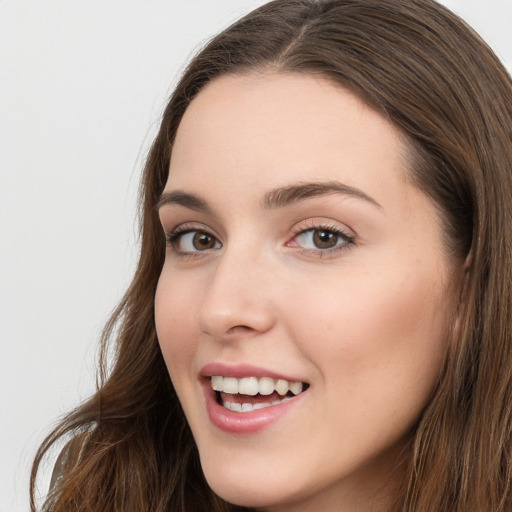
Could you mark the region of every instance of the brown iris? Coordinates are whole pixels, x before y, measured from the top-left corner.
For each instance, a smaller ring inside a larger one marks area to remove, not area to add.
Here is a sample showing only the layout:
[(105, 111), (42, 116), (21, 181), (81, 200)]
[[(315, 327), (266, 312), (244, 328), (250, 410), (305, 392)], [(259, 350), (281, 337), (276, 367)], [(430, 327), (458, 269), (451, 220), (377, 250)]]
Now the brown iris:
[(322, 230), (315, 230), (313, 236), (313, 242), (316, 247), (320, 249), (327, 249), (335, 247), (338, 241), (338, 235), (332, 231)]
[(214, 237), (206, 233), (198, 232), (194, 235), (192, 242), (194, 248), (199, 251), (214, 248), (216, 241)]

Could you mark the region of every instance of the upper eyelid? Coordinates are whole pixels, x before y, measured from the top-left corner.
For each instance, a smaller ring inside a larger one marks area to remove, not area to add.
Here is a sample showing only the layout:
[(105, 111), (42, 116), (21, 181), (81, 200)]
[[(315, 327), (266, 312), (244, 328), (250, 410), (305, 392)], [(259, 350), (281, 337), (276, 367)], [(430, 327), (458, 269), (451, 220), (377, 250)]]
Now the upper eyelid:
[[(351, 238), (356, 238), (357, 234), (353, 229), (343, 224), (342, 226), (338, 225), (332, 220), (314, 220), (314, 218), (309, 218), (295, 223), (288, 231), (293, 236), (311, 230), (323, 229), (341, 233)], [(195, 231), (204, 232), (209, 234), (220, 240), (221, 237), (216, 230), (201, 222), (190, 221), (176, 224), (169, 228), (165, 226), (166, 223), (162, 222), (162, 228), (166, 237), (170, 236), (176, 233), (180, 234), (186, 232)]]
[(165, 231), (166, 236), (171, 236), (174, 234), (179, 234), (196, 231), (208, 233), (218, 239), (220, 239), (215, 230), (202, 223), (194, 222), (185, 222), (183, 223), (179, 223), (169, 229), (163, 225), (164, 233)]
[[(344, 230), (336, 227), (319, 226), (317, 227), (309, 228), (298, 230), (293, 236), (291, 240), (295, 239), (302, 235), (311, 231), (326, 231), (331, 232), (335, 234), (345, 240), (345, 242), (352, 244), (355, 243), (355, 237), (351, 235)], [(325, 249), (325, 251), (329, 251), (329, 249)]]
[(322, 229), (341, 233), (352, 239), (358, 238), (357, 232), (346, 224), (331, 219), (317, 220), (313, 217), (296, 223), (291, 229), (291, 232), (295, 235), (311, 230)]
[(320, 226), (316, 227), (298, 230), (295, 234), (294, 232), (293, 239), (300, 235), (307, 233), (310, 231), (326, 231), (331, 232), (348, 240), (353, 241), (355, 237), (351, 235), (344, 230), (336, 227)]

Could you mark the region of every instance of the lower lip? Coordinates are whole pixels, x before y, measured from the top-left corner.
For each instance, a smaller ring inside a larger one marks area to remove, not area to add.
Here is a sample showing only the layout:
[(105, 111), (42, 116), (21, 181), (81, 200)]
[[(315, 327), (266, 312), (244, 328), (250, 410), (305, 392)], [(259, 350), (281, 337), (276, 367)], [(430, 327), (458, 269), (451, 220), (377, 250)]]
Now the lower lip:
[(209, 380), (203, 387), (203, 390), (206, 403), (207, 412), (211, 422), (214, 426), (223, 431), (232, 434), (253, 434), (261, 432), (266, 428), (277, 422), (295, 407), (299, 405), (307, 391), (303, 392), (290, 400), (283, 402), (279, 404), (252, 411), (244, 412), (237, 412), (229, 410), (217, 403), (215, 393), (211, 388)]

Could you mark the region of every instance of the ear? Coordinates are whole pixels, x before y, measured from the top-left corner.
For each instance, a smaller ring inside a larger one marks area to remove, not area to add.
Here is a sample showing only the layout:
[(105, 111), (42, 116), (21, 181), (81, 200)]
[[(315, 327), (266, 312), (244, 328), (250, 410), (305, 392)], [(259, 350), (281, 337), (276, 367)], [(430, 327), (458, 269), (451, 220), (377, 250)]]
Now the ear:
[(466, 257), (464, 261), (463, 268), (463, 269), (466, 273), (472, 265), (473, 259), (473, 250), (471, 249)]
[(463, 290), (466, 288), (469, 277), (469, 271), (473, 264), (473, 251), (471, 248), (462, 263), (462, 267), (458, 267), (458, 284), (457, 288), (458, 300), (455, 301), (456, 304), (452, 313), (452, 340), (460, 340), (461, 318), (463, 315), (464, 307), (462, 299)]

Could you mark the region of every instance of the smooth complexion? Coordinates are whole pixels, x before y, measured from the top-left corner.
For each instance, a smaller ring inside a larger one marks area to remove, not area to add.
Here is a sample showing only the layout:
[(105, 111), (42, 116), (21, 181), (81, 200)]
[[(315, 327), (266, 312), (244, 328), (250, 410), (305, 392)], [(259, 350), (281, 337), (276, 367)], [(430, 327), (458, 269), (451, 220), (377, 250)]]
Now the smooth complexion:
[[(179, 127), (172, 155), (169, 177), (160, 206), (161, 223), (169, 242), (156, 296), (156, 326), (164, 358), (197, 443), (205, 476), (214, 491), (229, 502), (274, 511), (386, 511), (400, 473), (394, 470), (413, 426), (425, 405), (438, 376), (446, 348), (452, 286), (459, 268), (445, 249), (439, 216), (433, 203), (409, 181), (407, 147), (398, 133), (384, 118), (347, 91), (323, 79), (293, 74), (265, 73), (222, 77), (209, 84), (190, 104)], [(282, 376), (305, 383), (307, 389), (292, 400), (271, 408), (272, 414), (228, 412), (226, 420), (210, 386), (210, 374), (223, 371), (238, 376)], [(244, 414), (263, 423), (244, 430)], [(241, 418), (240, 428), (228, 422), (236, 415)]]

